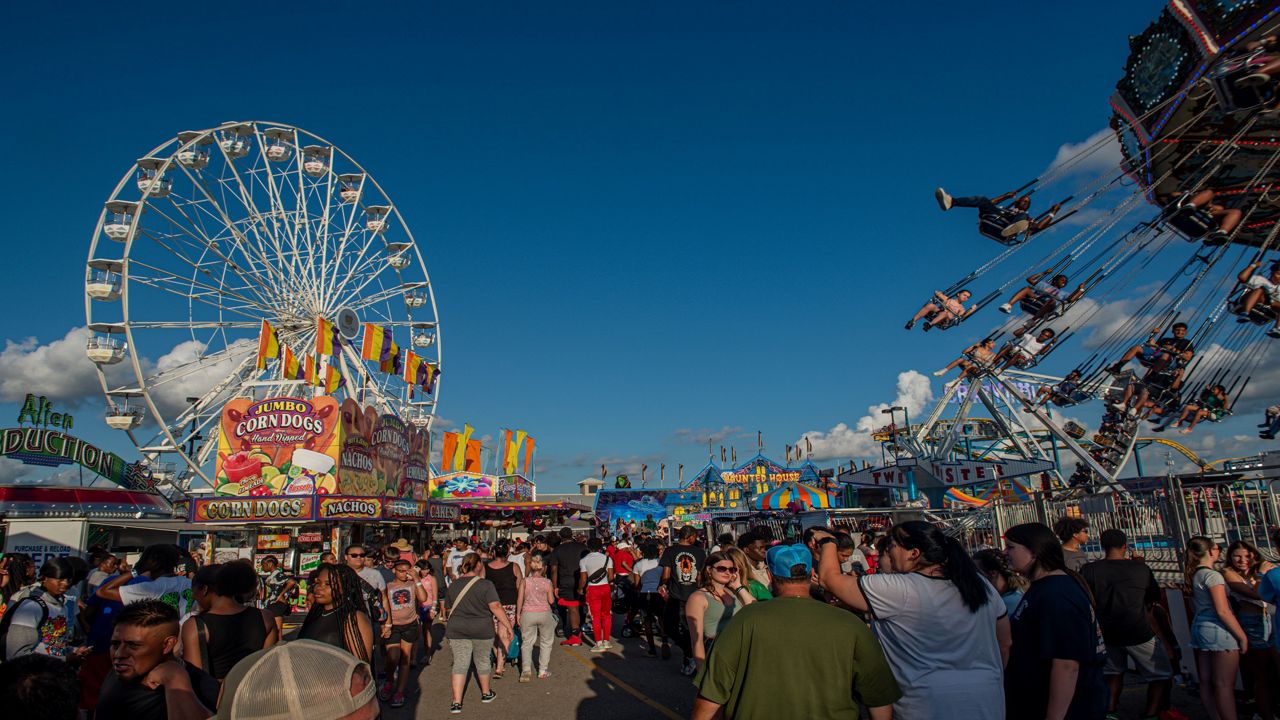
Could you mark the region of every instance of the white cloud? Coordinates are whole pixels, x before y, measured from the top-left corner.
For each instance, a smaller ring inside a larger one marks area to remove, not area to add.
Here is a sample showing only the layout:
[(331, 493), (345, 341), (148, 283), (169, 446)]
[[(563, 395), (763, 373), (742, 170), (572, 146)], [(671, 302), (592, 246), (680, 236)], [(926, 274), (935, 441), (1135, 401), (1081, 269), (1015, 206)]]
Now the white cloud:
[(803, 434), (797, 444), (804, 445), (806, 440), (813, 445), (812, 453), (805, 456), (816, 460), (823, 460), (870, 457), (876, 454), (879, 445), (870, 436), (874, 429), (887, 425), (889, 416), (881, 412), (893, 406), (906, 407), (912, 416), (921, 418), (934, 397), (929, 378), (913, 369), (898, 374), (897, 394), (893, 402), (870, 406), (866, 414), (852, 426), (842, 422), (827, 431), (810, 431)]
[[(1060, 146), (1053, 160), (1040, 176), (1062, 172), (1066, 175), (1095, 175), (1116, 172), (1122, 159), (1120, 146), (1113, 130), (1109, 128), (1103, 128), (1079, 143), (1066, 143)], [(1090, 153), (1086, 156), (1080, 155), (1086, 152)]]
[[(85, 326), (69, 330), (65, 336), (42, 346), (34, 336), (20, 341), (6, 340), (4, 349), (0, 353), (0, 402), (21, 402), (27, 393), (34, 393), (73, 408), (102, 398), (101, 388), (92, 362), (87, 358), (85, 349), (90, 332)], [(111, 375), (129, 372), (122, 364), (111, 369)]]
[(18, 460), (8, 457), (0, 457), (0, 483), (11, 483), (16, 482), (29, 475), (35, 470), (34, 466), (28, 465)]

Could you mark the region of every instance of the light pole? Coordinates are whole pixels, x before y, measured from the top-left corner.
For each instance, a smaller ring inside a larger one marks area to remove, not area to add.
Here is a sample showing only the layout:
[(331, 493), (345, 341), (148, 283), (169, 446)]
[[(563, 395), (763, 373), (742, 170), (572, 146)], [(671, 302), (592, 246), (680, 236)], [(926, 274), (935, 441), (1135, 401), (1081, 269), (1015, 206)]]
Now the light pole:
[[(898, 440), (898, 429), (896, 425), (895, 413), (899, 411), (903, 412), (904, 416), (904, 424), (906, 428), (908, 436), (910, 435), (909, 418), (907, 407), (902, 406), (892, 406), (882, 410), (882, 414), (889, 414), (893, 428), (893, 439), (895, 447), (895, 462), (900, 448), (900, 444)], [(915, 499), (917, 493), (914, 480), (914, 473), (912, 468), (905, 471), (908, 479), (908, 493), (911, 500)]]

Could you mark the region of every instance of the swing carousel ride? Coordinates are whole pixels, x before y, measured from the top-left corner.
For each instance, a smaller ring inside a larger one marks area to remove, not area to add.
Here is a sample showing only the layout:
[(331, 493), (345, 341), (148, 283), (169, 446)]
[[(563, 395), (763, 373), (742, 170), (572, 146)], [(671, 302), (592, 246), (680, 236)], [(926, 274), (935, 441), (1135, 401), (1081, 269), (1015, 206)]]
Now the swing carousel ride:
[[(947, 490), (953, 500), (1021, 493), (1040, 484), (1116, 486), (1136, 450), (1160, 434), (1228, 417), (1280, 336), (1280, 80), (1280, 2), (1256, 0), (1173, 0), (1144, 32), (1130, 39), (1130, 55), (1111, 101), (1110, 132), (1018, 189), (994, 198), (954, 198), (940, 188), (935, 197), (943, 210), (978, 209), (980, 234), (1000, 244), (997, 255), (944, 289), (935, 291), (907, 329), (923, 318), (925, 330), (952, 331), (976, 322), (975, 315), (992, 304), (1009, 316), (947, 368), (960, 371), (922, 422), (881, 433), (888, 450), (884, 467), (850, 468), (838, 478), (853, 485)], [(1120, 162), (1100, 177), (1081, 177), (1094, 153), (1113, 152), (1118, 142)], [(1096, 429), (1060, 415), (1087, 411), (1094, 400), (1102, 403)], [(1031, 212), (1031, 200), (1048, 196), (1057, 203), (1038, 216)], [(1062, 455), (1075, 455), (1078, 472), (1064, 479)]]

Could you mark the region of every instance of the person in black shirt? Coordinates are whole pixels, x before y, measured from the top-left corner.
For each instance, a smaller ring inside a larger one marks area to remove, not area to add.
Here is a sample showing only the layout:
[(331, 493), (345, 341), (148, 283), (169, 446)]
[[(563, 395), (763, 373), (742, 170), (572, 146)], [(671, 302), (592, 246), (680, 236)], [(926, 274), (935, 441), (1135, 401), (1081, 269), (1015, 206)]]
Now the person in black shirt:
[(572, 646), (581, 645), (581, 606), (582, 600), (577, 591), (577, 581), (580, 559), (587, 554), (587, 547), (573, 538), (572, 530), (566, 527), (560, 530), (561, 541), (549, 555), (547, 561), (558, 606), (564, 609), (565, 615), (563, 623), (565, 638), (561, 645)]
[(42, 654), (28, 654), (0, 664), (0, 707), (4, 708), (6, 717), (23, 718), (41, 718), (47, 720), (74, 720), (79, 717), (77, 708), (81, 685), (81, 681), (74, 668), (62, 659)]
[(1011, 719), (1034, 718), (1052, 718), (1056, 720), (1098, 720), (1106, 714), (1107, 693), (1102, 674), (1105, 646), (1085, 584), (1078, 576), (1067, 569), (1059, 540), (1051, 529), (1040, 523), (1026, 523), (1009, 528), (1005, 533), (1010, 568), (1033, 581), (1011, 618), (1012, 644), (1005, 672), (1006, 716)]
[(161, 601), (149, 600), (128, 605), (118, 613), (111, 641), (112, 671), (105, 680), (98, 700), (96, 720), (137, 720), (200, 719), (212, 717), (221, 687), (213, 677), (199, 668), (184, 664), (174, 656), (179, 630), (177, 609)]
[(1116, 712), (1123, 687), (1123, 676), (1130, 658), (1148, 684), (1146, 716), (1155, 716), (1165, 707), (1171, 689), (1173, 672), (1164, 643), (1152, 630), (1150, 611), (1160, 598), (1161, 591), (1152, 572), (1145, 563), (1128, 557), (1127, 538), (1121, 530), (1107, 528), (1100, 537), (1104, 558), (1085, 565), (1080, 572), (1093, 592), (1099, 622), (1107, 648), (1106, 663), (1103, 671), (1110, 689), (1110, 712)]
[[(1194, 347), (1191, 341), (1187, 339), (1188, 327), (1185, 323), (1177, 322), (1171, 328), (1171, 335), (1156, 339), (1160, 331), (1158, 327), (1151, 332), (1146, 342), (1130, 347), (1120, 360), (1108, 367), (1107, 371), (1113, 374), (1119, 374), (1129, 361), (1137, 358), (1142, 365), (1154, 369), (1163, 369), (1171, 364), (1176, 367), (1180, 363), (1188, 362), (1194, 355)], [(1183, 361), (1181, 357), (1190, 352)]]
[(678, 532), (679, 543), (666, 549), (662, 555), (659, 564), (662, 569), (662, 584), (659, 591), (666, 597), (663, 625), (667, 641), (662, 650), (664, 660), (670, 657), (669, 645), (673, 642), (681, 649), (683, 661), (681, 671), (684, 675), (692, 675), (697, 669), (693, 656), (688, 627), (685, 621), (685, 604), (689, 597), (699, 589), (699, 582), (707, 554), (697, 543), (698, 530), (686, 524)]

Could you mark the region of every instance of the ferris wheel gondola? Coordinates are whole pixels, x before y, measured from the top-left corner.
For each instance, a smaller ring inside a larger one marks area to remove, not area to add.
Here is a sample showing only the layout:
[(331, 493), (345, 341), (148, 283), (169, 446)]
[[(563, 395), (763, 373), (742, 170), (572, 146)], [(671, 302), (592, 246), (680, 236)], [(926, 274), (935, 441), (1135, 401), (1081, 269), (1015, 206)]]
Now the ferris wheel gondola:
[[(440, 394), (441, 341), (436, 301), (421, 249), (389, 195), (351, 156), (314, 134), (283, 123), (228, 122), (210, 129), (185, 131), (143, 156), (119, 182), (103, 207), (91, 242), (86, 270), (85, 307), (90, 336), (85, 351), (95, 364), (108, 405), (107, 425), (125, 431), (152, 465), (179, 460), (193, 477), (209, 482), (222, 404), (235, 397), (264, 393), (308, 398), (322, 392), (344, 395), (427, 428)], [(393, 347), (410, 350), (431, 366), (434, 386), (412, 387), (382, 359), (366, 360), (360, 351), (361, 329), (378, 327)], [(284, 358), (260, 360), (258, 347), (265, 326), (294, 357), (311, 357), (317, 370), (341, 378), (341, 389), (283, 376)], [(331, 353), (319, 353), (318, 324), (331, 322), (339, 334)]]

